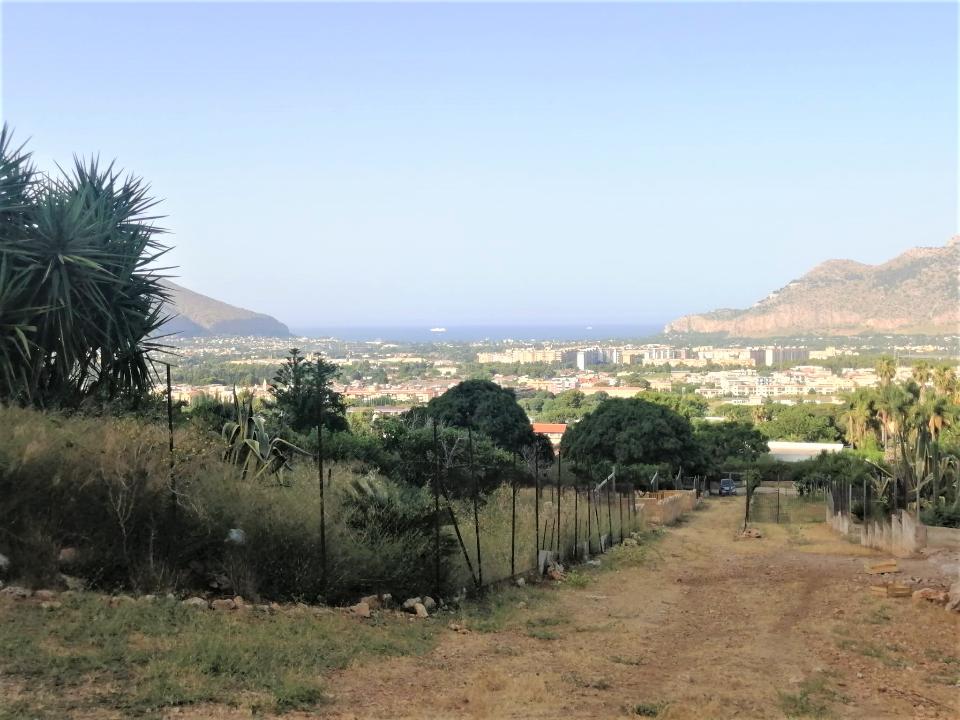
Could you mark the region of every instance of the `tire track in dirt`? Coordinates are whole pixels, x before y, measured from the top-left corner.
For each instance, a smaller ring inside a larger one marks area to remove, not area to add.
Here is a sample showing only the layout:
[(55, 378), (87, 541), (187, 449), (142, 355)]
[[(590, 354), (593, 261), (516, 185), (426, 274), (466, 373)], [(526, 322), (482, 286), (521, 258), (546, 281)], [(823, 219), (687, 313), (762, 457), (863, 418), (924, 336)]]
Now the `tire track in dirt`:
[[(868, 622), (876, 602), (865, 590), (868, 580), (858, 574), (863, 551), (815, 530), (815, 542), (776, 526), (767, 528), (761, 540), (735, 540), (743, 503), (733, 498), (712, 501), (652, 547), (641, 564), (598, 572), (586, 588), (544, 588), (550, 602), (516, 610), (505, 628), (496, 632), (446, 635), (435, 650), (422, 658), (396, 658), (338, 673), (329, 680), (336, 702), (320, 715), (338, 718), (597, 718), (630, 716), (639, 704), (667, 718), (782, 718), (792, 697), (819, 703), (835, 717), (955, 717), (956, 689), (927, 682), (934, 669), (924, 658), (932, 647), (947, 658), (958, 626), (954, 618), (901, 603), (885, 610), (890, 619), (875, 627)], [(845, 636), (861, 637), (882, 633), (888, 646), (902, 648), (885, 656), (868, 654)], [(927, 612), (923, 633), (917, 632), (916, 612)]]

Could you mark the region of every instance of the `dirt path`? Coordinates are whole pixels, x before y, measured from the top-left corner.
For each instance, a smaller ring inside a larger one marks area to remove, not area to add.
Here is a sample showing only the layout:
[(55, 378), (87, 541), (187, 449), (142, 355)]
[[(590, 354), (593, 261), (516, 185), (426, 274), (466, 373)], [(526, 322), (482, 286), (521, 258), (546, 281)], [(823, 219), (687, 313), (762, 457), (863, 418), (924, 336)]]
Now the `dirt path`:
[[(960, 621), (937, 607), (919, 607), (906, 600), (878, 599), (865, 589), (878, 579), (863, 573), (863, 559), (880, 555), (835, 538), (823, 524), (763, 527), (763, 540), (734, 540), (743, 498), (716, 500), (665, 535), (640, 562), (640, 551), (621, 548), (617, 569), (592, 573), (587, 586), (528, 591), (547, 598), (515, 611), (498, 631), (447, 634), (436, 649), (424, 657), (397, 658), (340, 672), (329, 680), (335, 699), (325, 716), (341, 718), (601, 718), (645, 715), (669, 718), (697, 718), (814, 716), (847, 718), (960, 717)], [(903, 575), (945, 581), (926, 560), (902, 561)]]

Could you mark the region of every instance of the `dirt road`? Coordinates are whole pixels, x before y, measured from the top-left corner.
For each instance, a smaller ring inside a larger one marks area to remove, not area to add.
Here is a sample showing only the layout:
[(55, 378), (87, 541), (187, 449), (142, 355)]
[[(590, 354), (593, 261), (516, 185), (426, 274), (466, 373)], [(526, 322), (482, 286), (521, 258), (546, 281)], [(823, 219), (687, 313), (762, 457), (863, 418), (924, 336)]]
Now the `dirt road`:
[[(855, 718), (960, 717), (960, 621), (939, 607), (914, 605), (909, 599), (879, 599), (865, 589), (878, 578), (863, 573), (863, 559), (883, 556), (835, 538), (823, 523), (798, 526), (761, 526), (763, 539), (737, 540), (734, 534), (742, 513), (742, 498), (724, 498), (692, 514), (681, 526), (670, 529), (650, 550), (622, 548), (615, 568), (581, 575), (559, 588), (516, 590), (502, 597), (513, 606), (525, 602), (492, 632), (481, 632), (485, 622), (467, 619), (476, 628), (467, 635), (451, 631), (427, 656), (397, 658), (337, 673), (328, 683), (336, 698), (327, 715), (340, 718), (592, 718), (652, 716), (667, 718), (744, 718), (818, 717)], [(945, 583), (930, 562), (901, 560), (902, 577), (915, 576)]]

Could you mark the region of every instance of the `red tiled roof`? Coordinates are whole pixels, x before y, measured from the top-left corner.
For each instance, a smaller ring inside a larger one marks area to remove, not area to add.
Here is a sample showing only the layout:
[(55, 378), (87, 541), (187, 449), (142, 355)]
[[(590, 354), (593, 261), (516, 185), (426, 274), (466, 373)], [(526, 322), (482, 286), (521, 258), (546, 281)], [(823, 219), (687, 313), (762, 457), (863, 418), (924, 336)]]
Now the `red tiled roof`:
[(562, 423), (532, 423), (532, 428), (535, 433), (550, 434), (562, 434), (565, 432), (567, 425)]

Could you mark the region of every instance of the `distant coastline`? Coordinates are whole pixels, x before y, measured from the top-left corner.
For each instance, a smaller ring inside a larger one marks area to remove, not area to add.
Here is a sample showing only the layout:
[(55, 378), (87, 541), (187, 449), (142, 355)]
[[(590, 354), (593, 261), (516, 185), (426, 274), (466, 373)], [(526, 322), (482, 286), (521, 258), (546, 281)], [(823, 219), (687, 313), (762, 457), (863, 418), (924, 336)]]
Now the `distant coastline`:
[(433, 332), (429, 326), (343, 326), (291, 327), (293, 335), (315, 338), (320, 337), (334, 337), (341, 340), (399, 342), (478, 342), (485, 341), (498, 342), (508, 340), (543, 342), (553, 341), (562, 342), (642, 339), (660, 335), (664, 323), (651, 323), (592, 325), (584, 324), (571, 325), (481, 325), (447, 326), (444, 333)]

